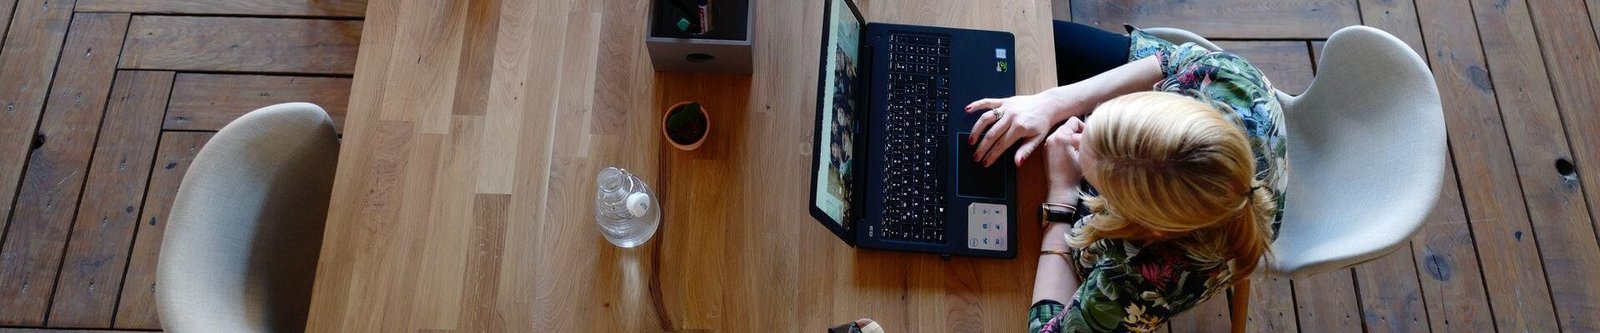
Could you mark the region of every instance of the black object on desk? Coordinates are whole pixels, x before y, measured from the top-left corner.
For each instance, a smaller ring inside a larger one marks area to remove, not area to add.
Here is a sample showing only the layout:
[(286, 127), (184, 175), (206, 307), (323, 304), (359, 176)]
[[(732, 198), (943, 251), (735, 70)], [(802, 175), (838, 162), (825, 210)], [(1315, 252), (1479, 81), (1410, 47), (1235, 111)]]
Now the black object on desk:
[(654, 67), (657, 71), (747, 74), (751, 72), (753, 36), (754, 0), (655, 0), (651, 8), (648, 36), (646, 41)]

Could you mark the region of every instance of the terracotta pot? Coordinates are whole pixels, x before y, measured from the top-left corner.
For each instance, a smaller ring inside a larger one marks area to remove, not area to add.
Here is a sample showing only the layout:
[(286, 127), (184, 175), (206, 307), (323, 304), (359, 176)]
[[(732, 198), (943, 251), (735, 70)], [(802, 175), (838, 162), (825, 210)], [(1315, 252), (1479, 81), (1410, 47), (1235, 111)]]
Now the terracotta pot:
[(690, 101), (683, 101), (675, 104), (665, 110), (663, 114), (660, 128), (665, 140), (677, 149), (685, 151), (691, 151), (700, 147), (709, 136), (711, 128), (711, 123), (709, 115), (709, 110), (702, 104), (700, 104), (700, 112), (705, 119), (706, 125), (704, 132), (696, 141), (687, 144), (679, 143), (672, 138), (668, 131), (667, 122), (670, 116), (673, 112), (689, 105), (698, 103)]

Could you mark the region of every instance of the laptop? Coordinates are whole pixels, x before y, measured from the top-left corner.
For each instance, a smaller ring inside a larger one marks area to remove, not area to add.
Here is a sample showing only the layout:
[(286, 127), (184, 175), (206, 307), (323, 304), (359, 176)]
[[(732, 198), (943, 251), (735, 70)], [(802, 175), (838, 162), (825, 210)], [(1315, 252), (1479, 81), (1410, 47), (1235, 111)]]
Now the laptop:
[(1017, 200), (1014, 165), (1002, 162), (988, 168), (970, 159), (976, 149), (965, 140), (981, 113), (964, 113), (964, 105), (982, 98), (1014, 96), (1015, 90), (1014, 35), (1002, 32), (866, 22), (851, 0), (825, 0), (825, 5), (810, 193), (810, 214), (846, 243), (856, 247), (934, 253), (943, 255), (1012, 258), (1016, 255)]

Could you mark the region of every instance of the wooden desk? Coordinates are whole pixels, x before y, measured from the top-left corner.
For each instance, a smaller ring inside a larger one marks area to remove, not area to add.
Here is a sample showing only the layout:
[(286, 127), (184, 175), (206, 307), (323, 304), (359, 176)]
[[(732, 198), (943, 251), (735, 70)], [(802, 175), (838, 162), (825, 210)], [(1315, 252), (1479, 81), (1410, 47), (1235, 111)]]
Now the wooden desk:
[[(647, 1), (520, 1), (372, 0), (369, 4), (308, 329), (317, 332), (487, 331), (544, 332), (577, 331), (632, 332), (665, 330), (812, 331), (867, 315), (896, 332), (1023, 331), (1040, 234), (1031, 207), (1042, 199), (1041, 188), (1024, 185), (1020, 257), (1012, 260), (958, 258), (852, 249), (808, 217), (806, 205), (822, 5), (819, 1), (766, 0), (758, 4), (754, 75), (714, 76), (653, 73), (642, 40)], [(880, 0), (860, 4), (868, 20), (1011, 31), (1017, 35), (1019, 92), (1032, 93), (1054, 85), (1049, 0), (887, 2)], [(609, 246), (597, 231), (592, 214), (594, 178), (605, 165), (634, 171), (659, 189), (666, 215), (661, 231), (645, 246), (630, 250)], [(712, 114), (712, 137), (701, 150), (683, 154), (664, 145), (656, 128), (661, 106), (687, 98), (703, 101)], [(1039, 165), (1025, 166), (1023, 184), (1040, 184)]]

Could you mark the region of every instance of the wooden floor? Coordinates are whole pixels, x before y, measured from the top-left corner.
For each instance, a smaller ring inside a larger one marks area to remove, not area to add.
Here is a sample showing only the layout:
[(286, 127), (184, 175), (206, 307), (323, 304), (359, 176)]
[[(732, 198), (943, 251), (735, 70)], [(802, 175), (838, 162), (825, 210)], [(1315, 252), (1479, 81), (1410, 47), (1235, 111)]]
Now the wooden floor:
[(311, 100), (338, 117), (345, 111), (366, 6), (364, 0), (239, 0), (217, 1), (163, 0), (0, 0), (0, 27), (7, 27), (0, 51), (0, 151), (0, 277), (0, 327), (159, 330), (153, 299), (155, 263), (168, 208), (190, 159), (214, 132), (245, 111), (280, 102)]
[[(1600, 202), (1600, 183), (1582, 174), (1600, 173), (1600, 82), (1592, 78), (1600, 74), (1600, 0), (1217, 0), (1053, 1), (1055, 17), (1119, 30), (1124, 22), (1144, 27), (1169, 26), (1190, 29), (1257, 63), (1283, 91), (1300, 92), (1311, 82), (1322, 40), (1343, 25), (1365, 24), (1389, 31), (1407, 42), (1432, 65), (1444, 102), (1454, 164), (1441, 202), (1411, 247), (1374, 262), (1297, 281), (1271, 279), (1257, 283), (1250, 315), (1252, 331), (1370, 332), (1600, 332), (1600, 259), (1593, 211)], [(365, 1), (247, 0), (0, 0), (0, 26), (8, 27), (0, 44), (0, 241), (0, 328), (159, 329), (152, 300), (153, 275), (165, 214), (188, 161), (212, 133), (243, 112), (281, 101), (313, 101), (341, 116), (348, 96)], [(1172, 332), (1225, 330), (1228, 311), (1223, 302), (1211, 302), (1172, 321)]]

